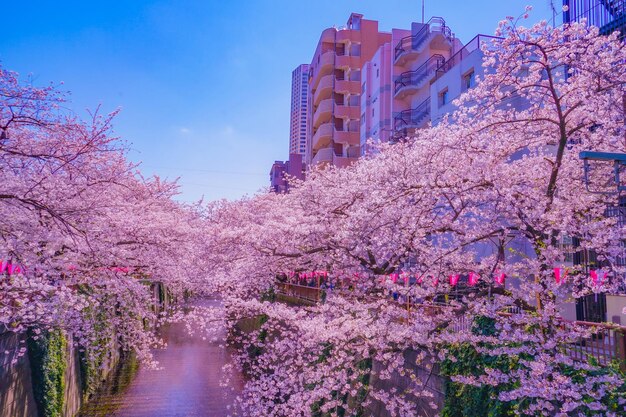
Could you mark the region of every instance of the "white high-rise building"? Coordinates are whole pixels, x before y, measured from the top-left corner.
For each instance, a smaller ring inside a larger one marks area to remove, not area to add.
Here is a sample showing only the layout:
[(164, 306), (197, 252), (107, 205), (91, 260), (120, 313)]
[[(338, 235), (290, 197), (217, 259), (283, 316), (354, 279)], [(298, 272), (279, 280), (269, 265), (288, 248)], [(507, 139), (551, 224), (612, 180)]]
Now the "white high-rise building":
[(290, 122), (290, 140), (289, 153), (305, 155), (306, 151), (307, 119), (308, 97), (308, 88), (309, 64), (300, 64), (292, 73), (291, 113)]

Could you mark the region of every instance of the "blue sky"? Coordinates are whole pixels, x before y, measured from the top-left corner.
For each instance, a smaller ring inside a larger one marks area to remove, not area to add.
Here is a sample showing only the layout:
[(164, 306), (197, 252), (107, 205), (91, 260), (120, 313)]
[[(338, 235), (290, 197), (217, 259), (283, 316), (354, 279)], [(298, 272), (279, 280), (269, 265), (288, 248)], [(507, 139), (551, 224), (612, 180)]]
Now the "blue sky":
[[(272, 161), (288, 157), (291, 71), (298, 65), (310, 61), (321, 31), (327, 27), (344, 25), (351, 12), (363, 13), (365, 18), (378, 20), (380, 30), (410, 27), (410, 21), (421, 21), (421, 2), (393, 0), (361, 1), (333, 0), (299, 1), (286, 0), (233, 2), (204, 0), (186, 1), (42, 1), (4, 2), (0, 41), (0, 61), (4, 67), (33, 77), (37, 85), (63, 81), (63, 89), (71, 92), (70, 107), (80, 114), (99, 105), (105, 113), (120, 108), (121, 112), (115, 122), (115, 133), (131, 144), (130, 159), (142, 162), (141, 169), (145, 176), (156, 174), (171, 179), (180, 177), (181, 200), (237, 198), (267, 186)], [(441, 16), (464, 43), (478, 33), (492, 34), (498, 22), (507, 15), (521, 15), (526, 4), (535, 7), (530, 20), (552, 19), (549, 0), (484, 0), (480, 1), (426, 0), (425, 17)], [(561, 0), (553, 0), (554, 5), (560, 9)]]

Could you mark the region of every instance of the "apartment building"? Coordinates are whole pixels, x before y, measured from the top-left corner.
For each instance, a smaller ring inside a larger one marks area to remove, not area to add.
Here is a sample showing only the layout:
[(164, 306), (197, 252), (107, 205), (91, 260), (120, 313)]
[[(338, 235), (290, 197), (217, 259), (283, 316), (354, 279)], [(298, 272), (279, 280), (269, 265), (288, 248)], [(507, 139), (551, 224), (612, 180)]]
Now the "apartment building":
[(360, 156), (361, 77), (361, 69), (366, 62), (370, 61), (380, 46), (391, 41), (391, 34), (379, 31), (377, 21), (364, 19), (362, 14), (352, 13), (347, 22), (347, 26), (342, 28), (328, 28), (322, 32), (309, 68), (309, 129), (306, 148), (306, 162), (309, 166), (324, 165), (347, 166)]
[[(451, 103), (465, 92), (475, 86), (478, 80), (482, 78), (484, 74), (482, 63), (484, 55), (482, 50), (483, 46), (488, 48), (497, 47), (499, 38), (487, 35), (479, 34), (460, 48), (448, 59), (442, 65), (438, 66), (430, 82), (429, 94), (430, 120), (433, 125), (437, 124), (444, 115), (450, 114), (457, 108)], [(513, 108), (520, 109), (524, 108), (524, 104), (519, 97), (515, 96), (505, 101), (503, 105), (510, 104)]]
[[(615, 31), (621, 32), (622, 40), (626, 35), (626, 0), (563, 0), (563, 23), (586, 20), (589, 25), (598, 26), (602, 35), (607, 35)], [(621, 324), (626, 324), (626, 287), (622, 286), (616, 294), (598, 294), (580, 298), (575, 302), (575, 317), (579, 320), (602, 322), (608, 321)], [(572, 239), (572, 257), (571, 261), (573, 265), (584, 265), (586, 269), (601, 266), (594, 251), (580, 250), (578, 239)], [(618, 227), (623, 227), (626, 223), (626, 197), (617, 195), (614, 204), (607, 207), (605, 215), (617, 218)], [(625, 256), (618, 265), (623, 267), (626, 263)], [(625, 248), (626, 242), (622, 242)]]
[(306, 154), (306, 137), (308, 129), (308, 119), (307, 115), (308, 105), (308, 88), (309, 64), (300, 64), (292, 73), (291, 105), (290, 124), (289, 154)]
[(393, 51), (393, 69), (394, 73), (393, 92), (393, 127), (396, 137), (404, 137), (412, 135), (416, 129), (427, 127), (431, 119), (431, 103), (430, 84), (438, 69), (460, 48), (461, 44), (455, 37), (443, 18), (433, 17), (426, 23), (413, 23), (410, 35), (398, 40)]
[(285, 193), (289, 191), (289, 179), (292, 178), (303, 180), (304, 178), (303, 155), (298, 153), (291, 153), (288, 161), (275, 161), (271, 168), (269, 175), (270, 175), (270, 191), (277, 193)]

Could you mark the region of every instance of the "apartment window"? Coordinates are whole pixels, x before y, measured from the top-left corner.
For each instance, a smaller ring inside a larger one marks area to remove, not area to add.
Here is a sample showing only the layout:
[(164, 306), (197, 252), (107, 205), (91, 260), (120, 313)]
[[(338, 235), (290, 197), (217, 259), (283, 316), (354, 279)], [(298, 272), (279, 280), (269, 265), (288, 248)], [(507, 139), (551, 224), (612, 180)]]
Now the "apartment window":
[(378, 68), (377, 67), (376, 77), (379, 78), (380, 69)]
[(438, 97), (439, 107), (441, 107), (445, 105), (449, 102), (449, 96), (448, 89), (446, 88), (439, 93)]
[(475, 85), (475, 72), (473, 69), (463, 75), (463, 89), (464, 91), (474, 87)]
[(372, 117), (376, 116), (375, 115), (375, 108), (372, 108)]
[(364, 81), (362, 84), (362, 94), (364, 94), (366, 89), (366, 84)]

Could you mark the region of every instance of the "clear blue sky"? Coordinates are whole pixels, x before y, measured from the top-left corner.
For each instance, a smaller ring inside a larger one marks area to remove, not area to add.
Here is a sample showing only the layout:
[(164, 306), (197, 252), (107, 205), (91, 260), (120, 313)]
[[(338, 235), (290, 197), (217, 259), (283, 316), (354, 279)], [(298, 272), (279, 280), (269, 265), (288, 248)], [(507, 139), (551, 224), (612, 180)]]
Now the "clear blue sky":
[[(344, 25), (351, 12), (363, 13), (365, 18), (379, 20), (379, 29), (410, 28), (410, 21), (421, 21), (421, 1), (382, 0), (372, 1), (325, 0), (307, 1), (279, 0), (272, 1), (148, 0), (116, 1), (53, 1), (35, 0), (5, 2), (2, 6), (0, 57), (3, 66), (24, 75), (31, 74), (39, 85), (63, 81), (72, 98), (70, 106), (78, 113), (101, 104), (103, 111), (122, 110), (115, 123), (115, 133), (132, 144), (131, 159), (142, 162), (141, 170), (146, 175), (156, 174), (171, 179), (180, 177), (182, 200), (237, 198), (267, 185), (272, 161), (288, 157), (291, 71), (298, 65), (310, 61), (321, 31), (327, 27)], [(441, 15), (464, 43), (478, 33), (492, 34), (498, 22), (507, 15), (520, 16), (528, 3), (535, 8), (530, 20), (552, 19), (549, 0), (484, 0), (480, 1), (426, 0), (426, 18)], [(561, 0), (552, 0), (560, 10)]]

